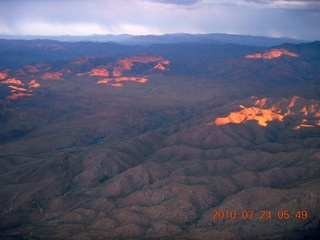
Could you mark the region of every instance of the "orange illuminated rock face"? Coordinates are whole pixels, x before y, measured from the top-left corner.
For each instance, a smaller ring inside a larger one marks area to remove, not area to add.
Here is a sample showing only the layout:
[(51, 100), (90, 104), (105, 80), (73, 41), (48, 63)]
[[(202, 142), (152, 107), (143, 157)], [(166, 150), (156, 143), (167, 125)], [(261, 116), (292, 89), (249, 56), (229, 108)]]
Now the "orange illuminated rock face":
[(6, 84), (10, 90), (11, 95), (7, 96), (6, 98), (10, 100), (15, 100), (21, 97), (25, 97), (26, 96), (28, 97), (33, 96), (32, 91), (20, 86), (25, 86), (25, 85), (21, 80), (14, 78), (8, 78), (10, 79), (2, 80), (1, 79), (0, 84)]
[(119, 77), (121, 78), (116, 78), (115, 81), (118, 82), (122, 82), (131, 81), (136, 82), (143, 83), (147, 82), (147, 78), (130, 77)]
[(110, 74), (108, 70), (107, 70), (105, 66), (99, 66), (97, 67), (92, 69), (91, 71), (83, 73), (77, 73), (76, 75), (79, 77), (86, 75), (93, 77), (99, 76), (103, 77), (107, 77), (111, 75)]
[[(22, 97), (29, 97), (34, 95), (32, 90), (29, 90), (20, 86), (25, 86), (25, 84), (20, 80), (13, 78), (8, 79), (3, 81), (0, 81), (0, 84), (7, 84), (9, 89), (10, 89), (11, 95), (7, 96), (6, 98), (11, 100), (15, 100)], [(33, 81), (30, 81), (29, 85), (30, 89), (32, 87), (39, 87), (40, 85), (35, 80), (31, 80)]]
[(114, 68), (113, 72), (113, 76), (122, 76), (124, 71), (129, 71), (132, 67), (135, 62), (139, 63), (143, 63), (156, 62), (158, 67), (159, 68), (153, 68), (156, 69), (165, 70), (166, 68), (162, 66), (162, 64), (167, 65), (169, 65), (171, 61), (165, 60), (161, 57), (147, 56), (133, 56), (128, 58), (122, 59), (117, 62), (117, 66)]
[(63, 74), (61, 73), (63, 72), (56, 72), (54, 73), (45, 73), (41, 75), (41, 79), (46, 80), (62, 80), (62, 78), (61, 78)]
[(11, 86), (8, 86), (11, 90), (12, 88), (11, 92), (21, 91), (25, 92), (23, 91), (27, 91), (27, 89), (19, 87), (13, 86), (9, 85)]
[[(132, 56), (127, 58), (122, 59), (109, 63), (105, 65), (101, 65), (92, 69), (88, 72), (81, 73), (77, 73), (76, 76), (80, 77), (84, 76), (97, 77), (108, 77), (99, 80), (96, 84), (104, 84), (115, 87), (122, 87), (124, 82), (129, 82), (144, 83), (148, 81), (147, 77), (135, 76), (131, 76), (136, 74), (128, 71), (132, 70), (135, 63), (140, 63), (145, 64), (150, 63), (154, 63), (154, 67), (153, 67), (148, 70), (159, 70), (163, 71), (168, 70), (168, 66), (171, 61), (164, 59), (160, 56)], [(85, 63), (93, 57), (83, 57), (73, 62), (76, 64), (81, 64)]]
[(121, 87), (124, 85), (121, 83), (111, 83), (108, 85), (115, 87)]
[(266, 51), (263, 53), (250, 54), (245, 56), (245, 58), (252, 59), (269, 59), (278, 58), (284, 55), (285, 55), (293, 57), (298, 57), (298, 54), (291, 52), (285, 49), (273, 49)]
[(7, 69), (2, 72), (0, 72), (0, 80), (7, 78), (8, 74), (8, 72), (11, 70)]
[(159, 63), (154, 67), (152, 68), (154, 69), (163, 70), (163, 71), (167, 69), (160, 63)]
[(230, 113), (225, 117), (219, 117), (214, 121), (207, 124), (210, 125), (225, 125), (230, 123), (237, 124), (245, 123), (245, 122), (253, 120), (257, 122), (260, 126), (267, 127), (269, 122), (276, 121), (283, 122), (286, 116), (291, 116), (304, 117), (297, 126), (292, 128), (296, 130), (302, 128), (311, 128), (319, 126), (320, 120), (315, 118), (320, 118), (320, 114), (319, 101), (315, 100), (310, 101), (296, 96), (290, 99), (282, 99), (278, 101), (266, 98), (258, 99), (256, 97), (252, 97), (249, 101), (245, 103), (246, 107), (243, 105), (238, 106), (239, 110)]
[(90, 73), (89, 72), (89, 76), (103, 76), (108, 77), (110, 75), (108, 70), (104, 67), (99, 67), (92, 69)]
[(121, 87), (124, 85), (120, 82), (126, 82), (128, 81), (140, 83), (144, 83), (148, 81), (148, 79), (147, 78), (131, 77), (120, 77), (116, 78), (108, 78), (102, 79), (97, 82), (97, 84), (105, 84), (116, 87)]
[(4, 81), (1, 81), (0, 83), (3, 84), (10, 84), (21, 85), (25, 85), (21, 82), (22, 81), (14, 78), (11, 78)]
[(130, 70), (133, 65), (132, 61), (131, 61), (128, 59), (122, 59), (124, 60), (120, 60), (117, 62), (117, 66), (113, 69), (113, 76), (118, 77), (118, 76), (122, 76), (123, 72), (126, 71)]
[(7, 97), (7, 99), (14, 100), (15, 100), (21, 97), (29, 97), (33, 96), (33, 94), (27, 93), (13, 93), (13, 94)]
[(113, 80), (110, 78), (105, 78), (100, 80), (96, 83), (101, 84), (107, 84), (111, 82)]
[[(97, 84), (105, 84), (111, 86), (118, 87), (122, 87), (124, 82), (131, 82), (144, 83), (148, 81), (147, 77), (135, 76), (131, 75), (136, 75), (131, 72), (127, 72), (131, 70), (135, 63), (143, 63), (141, 64), (153, 63), (156, 65), (150, 70), (159, 70), (163, 71), (168, 70), (168, 66), (171, 62), (162, 58), (164, 57), (152, 56), (132, 56), (127, 58), (121, 59), (114, 62), (109, 63), (105, 65), (101, 65), (92, 69), (88, 72), (81, 73), (77, 73), (76, 76), (80, 77), (84, 76), (97, 77), (107, 77), (109, 78), (104, 78), (98, 81), (97, 80)], [(73, 62), (76, 64), (82, 64), (88, 62), (92, 57), (83, 57)], [(132, 76), (124, 76), (128, 74)]]
[(258, 122), (259, 125), (266, 127), (268, 124), (267, 122), (276, 120), (281, 121), (283, 121), (284, 116), (273, 112), (272, 110), (267, 109), (263, 109), (255, 107), (251, 107), (249, 108), (245, 108), (237, 112), (231, 112), (229, 116), (222, 118), (217, 118), (215, 122), (213, 122), (217, 125), (222, 125), (230, 123), (240, 123), (245, 122), (250, 120), (254, 120)]
[(31, 80), (29, 83), (30, 88), (39, 88), (41, 85), (40, 84), (35, 81), (37, 80)]
[(51, 68), (52, 67), (48, 64), (44, 63), (40, 63), (33, 66), (34, 65), (27, 65), (23, 67), (28, 71), (26, 72), (32, 73), (36, 73), (45, 71), (49, 71)]
[(8, 76), (6, 75), (8, 74), (0, 72), (0, 79), (4, 79)]
[[(11, 100), (15, 100), (22, 97), (28, 97), (36, 95), (31, 89), (41, 88), (40, 80), (64, 80), (63, 75), (71, 75), (79, 77), (102, 77), (102, 79), (97, 79), (97, 84), (103, 84), (114, 87), (123, 87), (127, 82), (138, 83), (142, 84), (147, 82), (149, 79), (141, 74), (146, 73), (152, 73), (153, 70), (159, 71), (167, 71), (170, 61), (160, 56), (133, 56), (114, 61), (106, 58), (96, 59), (96, 57), (90, 56), (84, 56), (72, 62), (73, 65), (63, 68), (59, 70), (53, 71), (53, 66), (49, 63), (40, 63), (33, 65), (26, 65), (21, 69), (16, 69), (12, 71), (9, 69), (5, 69), (0, 72), (0, 85), (7, 85), (11, 95), (5, 97)], [(137, 67), (138, 70), (132, 68), (135, 63), (145, 64), (150, 63), (152, 64)], [(85, 72), (78, 72), (77, 69), (87, 69), (90, 65), (89, 71)], [(56, 46), (57, 47), (50, 50), (61, 50), (59, 46)], [(22, 80), (16, 78), (21, 75)], [(107, 61), (104, 66), (103, 61)], [(83, 66), (75, 66), (83, 64)], [(100, 65), (96, 64), (98, 61)]]

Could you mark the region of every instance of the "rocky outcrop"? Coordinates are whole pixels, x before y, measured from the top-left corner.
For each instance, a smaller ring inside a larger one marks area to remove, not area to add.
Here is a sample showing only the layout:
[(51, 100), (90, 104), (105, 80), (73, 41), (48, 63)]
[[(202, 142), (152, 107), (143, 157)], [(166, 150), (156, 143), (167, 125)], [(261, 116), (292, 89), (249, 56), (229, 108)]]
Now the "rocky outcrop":
[(274, 99), (269, 99), (265, 98), (261, 99), (257, 99), (256, 97), (252, 97), (249, 101), (243, 101), (250, 106), (246, 107), (240, 103), (239, 108), (240, 110), (232, 112), (226, 117), (219, 117), (214, 121), (207, 124), (210, 125), (223, 125), (231, 123), (239, 124), (254, 120), (260, 125), (266, 127), (268, 123), (274, 121), (278, 121), (283, 122), (287, 118), (293, 118), (291, 117), (299, 118), (300, 123), (293, 128), (296, 130), (304, 127), (311, 128), (319, 126), (319, 120), (320, 114), (319, 101), (312, 101), (301, 98), (295, 96), (291, 99), (281, 99), (276, 103)]
[(260, 58), (265, 59), (269, 59), (278, 58), (284, 55), (287, 56), (293, 57), (297, 57), (299, 56), (297, 53), (291, 52), (285, 49), (270, 49), (272, 50), (268, 50), (263, 53), (250, 54), (245, 56), (245, 58), (252, 59), (258, 59)]

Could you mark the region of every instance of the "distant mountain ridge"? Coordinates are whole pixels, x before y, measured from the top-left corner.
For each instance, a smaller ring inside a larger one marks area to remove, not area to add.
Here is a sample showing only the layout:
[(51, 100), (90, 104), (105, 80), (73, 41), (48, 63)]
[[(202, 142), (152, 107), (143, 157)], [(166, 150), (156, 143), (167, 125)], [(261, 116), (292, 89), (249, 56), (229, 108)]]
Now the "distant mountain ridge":
[(244, 45), (259, 46), (268, 47), (285, 43), (289, 43), (296, 44), (301, 43), (306, 41), (297, 39), (287, 38), (276, 38), (260, 36), (243, 35), (214, 33), (210, 34), (198, 34), (178, 33), (176, 34), (152, 35), (131, 35), (127, 34), (113, 35), (112, 34), (102, 35), (74, 36), (65, 35), (59, 36), (42, 36), (20, 35), (0, 35), (0, 39), (20, 39), (29, 40), (44, 39), (61, 41), (72, 42), (86, 41), (93, 42), (114, 42), (123, 44), (134, 45), (166, 44), (175, 43), (203, 43), (226, 44), (235, 44)]
[[(317, 65), (316, 61), (320, 56), (320, 41), (306, 44), (284, 44), (270, 48), (266, 48), (234, 45), (200, 44), (193, 43), (177, 44), (160, 44), (149, 46), (125, 46), (113, 43), (90, 43), (84, 42), (70, 43), (51, 40), (0, 40), (0, 65), (5, 67), (0, 67), (0, 93), (3, 98), (14, 100), (21, 97), (34, 96), (35, 88), (39, 88), (44, 80), (92, 79), (96, 83), (116, 87), (122, 87), (125, 82), (146, 83), (151, 75), (159, 73), (172, 76), (179, 74), (186, 74), (190, 76), (195, 76), (201, 74), (208, 74), (221, 81), (234, 81), (240, 78), (242, 82), (246, 81), (261, 91), (266, 91), (256, 86), (262, 83), (273, 89), (283, 86), (289, 82), (302, 83), (306, 81), (316, 82), (315, 77), (320, 71), (309, 67), (310, 64)], [(14, 59), (8, 52), (16, 52)], [(125, 49), (126, 55), (120, 53)]]

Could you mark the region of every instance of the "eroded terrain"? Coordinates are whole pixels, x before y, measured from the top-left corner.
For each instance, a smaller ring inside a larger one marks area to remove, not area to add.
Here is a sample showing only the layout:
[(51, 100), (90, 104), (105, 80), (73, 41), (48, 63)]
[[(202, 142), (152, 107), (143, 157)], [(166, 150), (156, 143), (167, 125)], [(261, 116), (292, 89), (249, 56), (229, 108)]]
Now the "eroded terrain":
[[(246, 49), (243, 53), (217, 61), (216, 56), (191, 75), (195, 67), (193, 59), (199, 57), (196, 50), (199, 46), (178, 49), (171, 55), (160, 55), (158, 49), (152, 54), (137, 54), (115, 58), (86, 54), (65, 62), (27, 63), (14, 67), (0, 69), (1, 114), (0, 151), (0, 192), (1, 198), (0, 235), (2, 239), (228, 239), (316, 239), (319, 235), (320, 167), (319, 42), (309, 44), (293, 45), (276, 57), (253, 58), (245, 56), (264, 56), (265, 51), (258, 52), (254, 49)], [(243, 211), (254, 211), (252, 218), (229, 218), (213, 219), (213, 210), (235, 211), (239, 217)], [(65, 45), (49, 45), (51, 51), (68, 51)], [(278, 212), (288, 211), (290, 219), (279, 218)], [(272, 212), (272, 217), (260, 217), (263, 210)], [(309, 215), (305, 218), (298, 217), (298, 211), (306, 211)], [(176, 60), (180, 50), (187, 57), (180, 61)]]

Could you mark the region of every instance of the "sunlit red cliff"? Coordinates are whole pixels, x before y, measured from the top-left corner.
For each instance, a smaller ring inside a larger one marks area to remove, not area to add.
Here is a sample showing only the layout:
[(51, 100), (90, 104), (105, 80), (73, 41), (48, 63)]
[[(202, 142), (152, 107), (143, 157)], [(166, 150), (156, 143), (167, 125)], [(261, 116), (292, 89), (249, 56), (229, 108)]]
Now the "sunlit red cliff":
[(33, 79), (33, 81), (32, 79), (29, 83), (30, 88), (39, 88), (41, 86), (37, 81)]
[(268, 50), (262, 53), (258, 53), (246, 55), (245, 58), (254, 59), (258, 59), (260, 58), (265, 59), (269, 59), (278, 58), (284, 55), (292, 57), (298, 57), (298, 54), (296, 53), (291, 52), (285, 49), (270, 49), (272, 50)]
[(33, 80), (28, 83), (29, 87), (29, 89), (28, 89), (26, 88), (26, 84), (22, 83), (22, 81), (18, 79), (14, 78), (10, 78), (5, 80), (0, 81), (0, 84), (7, 85), (7, 86), (10, 90), (11, 95), (9, 95), (5, 98), (12, 100), (15, 100), (21, 97), (29, 97), (34, 96), (33, 92), (30, 88), (37, 88), (41, 85), (34, 80)]
[[(89, 72), (83, 72), (77, 73), (78, 77), (88, 76), (93, 77), (107, 77), (97, 81), (97, 84), (104, 84), (115, 87), (122, 87), (124, 82), (128, 82), (144, 83), (148, 81), (148, 78), (145, 76), (131, 76), (136, 74), (134, 72), (130, 72), (135, 63), (146, 64), (150, 63), (154, 63), (154, 66), (149, 70), (157, 70), (164, 71), (168, 70), (168, 66), (171, 62), (169, 60), (165, 60), (162, 56), (133, 56), (126, 58), (122, 59), (109, 63), (105, 65), (101, 65), (91, 69)], [(94, 57), (82, 57), (74, 62), (79, 65), (87, 62)]]
[(61, 72), (55, 72), (53, 73), (45, 73), (41, 75), (41, 79), (46, 80), (62, 80), (62, 77), (63, 73)]
[[(19, 69), (12, 71), (9, 69), (2, 70), (0, 73), (0, 85), (6, 85), (10, 89), (11, 95), (7, 96), (7, 99), (14, 100), (23, 97), (28, 97), (36, 95), (30, 88), (41, 88), (41, 81), (45, 80), (46, 81), (66, 80), (65, 77), (70, 78), (76, 77), (89, 78), (97, 79), (96, 84), (103, 84), (114, 87), (122, 87), (125, 82), (144, 83), (148, 82), (148, 77), (143, 73), (136, 73), (132, 69), (136, 63), (145, 64), (144, 68), (148, 75), (150, 73), (160, 71), (168, 71), (169, 61), (160, 56), (153, 56), (143, 55), (141, 56), (133, 56), (113, 61), (109, 61), (105, 64), (103, 64), (103, 60), (99, 60), (99, 65), (96, 64), (96, 57), (90, 56), (84, 56), (72, 62), (71, 70), (69, 68), (63, 68), (60, 70), (53, 71), (52, 65), (48, 63), (40, 63), (33, 65), (25, 65), (23, 69)], [(77, 67), (72, 67), (73, 66), (81, 66), (86, 64), (93, 65), (90, 71), (85, 72), (77, 71)], [(99, 80), (98, 77), (104, 77)], [(94, 63), (89, 62), (94, 60)]]
[(21, 93), (14, 93), (11, 95), (7, 97), (7, 99), (14, 100), (15, 100), (21, 97), (29, 97), (33, 96), (33, 94), (27, 93), (23, 93), (19, 92)]
[[(155, 67), (160, 65), (163, 64), (168, 65), (170, 62), (168, 60), (164, 60), (162, 57), (146, 56), (134, 56), (127, 58), (117, 61), (117, 65), (116, 66), (113, 70), (113, 76), (117, 77), (118, 76), (122, 76), (124, 72), (129, 70), (133, 67), (134, 63), (144, 63), (155, 62), (157, 63)], [(162, 66), (160, 69), (161, 70), (165, 70), (166, 68)]]
[(148, 79), (147, 78), (135, 77), (119, 77), (115, 78), (106, 78), (102, 79), (97, 82), (99, 84), (107, 84), (111, 86), (118, 87), (122, 87), (123, 85), (122, 81), (123, 82), (128, 82), (128, 81), (140, 83), (144, 83), (148, 81)]
[(283, 122), (286, 117), (291, 116), (295, 116), (301, 119), (299, 124), (293, 127), (296, 130), (302, 128), (312, 128), (320, 125), (320, 114), (319, 101), (315, 100), (306, 100), (297, 96), (290, 99), (281, 99), (278, 101), (271, 99), (266, 98), (258, 99), (257, 97), (253, 97), (246, 101), (242, 104), (238, 105), (238, 110), (231, 112), (225, 117), (219, 117), (214, 121), (207, 124), (210, 125), (224, 125), (232, 123), (235, 124), (239, 124), (244, 123), (250, 121), (255, 121), (261, 126), (266, 127), (271, 122), (276, 121)]
[(25, 85), (21, 82), (22, 81), (15, 78), (10, 78), (8, 79), (7, 79), (3, 81), (1, 81), (1, 84), (10, 84), (21, 85)]
[(0, 72), (0, 80), (5, 79), (8, 75), (8, 71), (9, 73), (10, 69), (7, 69), (2, 72)]

